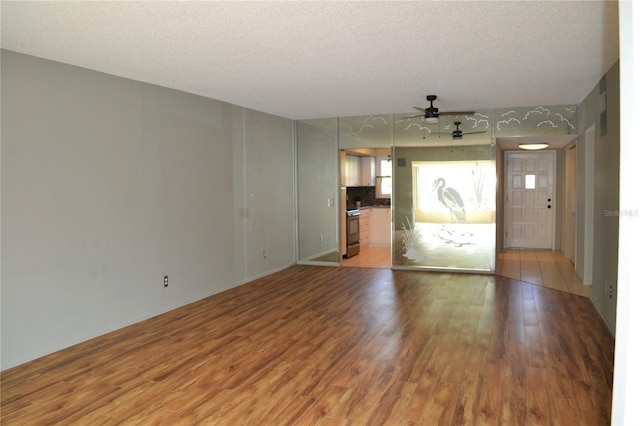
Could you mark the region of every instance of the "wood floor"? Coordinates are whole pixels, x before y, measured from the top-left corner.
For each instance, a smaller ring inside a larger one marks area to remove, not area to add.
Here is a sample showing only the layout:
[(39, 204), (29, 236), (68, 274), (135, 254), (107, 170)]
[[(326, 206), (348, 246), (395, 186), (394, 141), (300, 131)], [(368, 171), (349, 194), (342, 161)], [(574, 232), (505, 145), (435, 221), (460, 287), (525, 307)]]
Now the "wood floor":
[[(512, 249), (499, 252), (495, 274), (510, 278), (587, 297), (591, 295), (592, 286), (583, 284), (575, 272), (574, 265), (560, 251), (546, 250), (527, 250)], [(377, 268), (391, 268), (391, 253), (389, 248), (365, 248), (356, 256), (342, 261), (342, 266)]]
[(295, 266), (278, 273), (3, 372), (1, 425), (112, 425), (119, 424), (170, 425), (218, 424), (223, 425), (551, 425), (606, 425), (610, 420), (614, 340), (587, 298), (498, 276), (431, 273), (368, 268)]

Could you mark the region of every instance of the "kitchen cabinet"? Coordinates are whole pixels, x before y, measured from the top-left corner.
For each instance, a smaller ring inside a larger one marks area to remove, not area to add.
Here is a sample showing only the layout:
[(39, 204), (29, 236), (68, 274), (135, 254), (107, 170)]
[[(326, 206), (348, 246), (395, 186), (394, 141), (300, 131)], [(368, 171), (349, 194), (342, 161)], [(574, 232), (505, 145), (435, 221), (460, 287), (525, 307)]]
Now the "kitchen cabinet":
[(349, 174), (350, 174), (351, 184), (350, 186), (359, 186), (360, 166), (359, 157), (355, 156), (351, 156), (349, 165), (350, 169)]
[(375, 174), (376, 157), (368, 156), (358, 158), (360, 161), (359, 186), (375, 186)]
[(340, 151), (340, 159), (341, 185), (344, 186), (354, 187), (359, 186), (375, 186), (376, 166), (376, 157), (370, 156), (361, 156), (349, 154), (344, 151)]
[(360, 248), (363, 249), (369, 247), (370, 241), (370, 215), (371, 209), (361, 209), (360, 212), (359, 224), (360, 230)]
[(369, 247), (391, 247), (391, 223), (390, 208), (371, 208), (370, 231), (370, 236)]
[(345, 162), (345, 186), (359, 186), (360, 176), (359, 177), (360, 169), (360, 164), (359, 157), (352, 155), (347, 154)]

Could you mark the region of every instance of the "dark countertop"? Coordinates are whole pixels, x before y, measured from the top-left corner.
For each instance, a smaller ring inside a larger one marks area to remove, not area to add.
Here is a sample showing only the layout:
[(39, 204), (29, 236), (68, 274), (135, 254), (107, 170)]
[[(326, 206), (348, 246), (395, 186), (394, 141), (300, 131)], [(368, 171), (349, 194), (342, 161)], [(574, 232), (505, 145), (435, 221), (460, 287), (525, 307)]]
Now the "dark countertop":
[(369, 205), (367, 206), (362, 206), (361, 205), (360, 210), (367, 209), (374, 209), (379, 208), (384, 209), (388, 209), (392, 206), (386, 205)]

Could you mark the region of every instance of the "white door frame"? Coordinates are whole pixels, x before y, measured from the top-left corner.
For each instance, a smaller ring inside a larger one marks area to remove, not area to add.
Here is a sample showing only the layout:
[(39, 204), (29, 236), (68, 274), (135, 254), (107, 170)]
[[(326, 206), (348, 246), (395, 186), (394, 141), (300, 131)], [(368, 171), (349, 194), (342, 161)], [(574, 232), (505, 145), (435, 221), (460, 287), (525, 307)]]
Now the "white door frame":
[(563, 217), (563, 241), (562, 248), (565, 255), (575, 266), (576, 261), (577, 233), (577, 219), (576, 214), (577, 200), (576, 177), (577, 153), (577, 145), (574, 141), (567, 146), (564, 150), (565, 154), (565, 182)]
[[(503, 180), (503, 184), (505, 189), (504, 206), (503, 204), (504, 218), (503, 227), (504, 231), (503, 240), (503, 247), (507, 249), (510, 248), (509, 239), (507, 236), (509, 225), (511, 222), (511, 211), (508, 206), (509, 202), (509, 195), (508, 191), (510, 186), (508, 182), (510, 178), (509, 169), (509, 155), (520, 156), (525, 155), (533, 155), (541, 153), (540, 151), (504, 151)], [(556, 150), (547, 150), (542, 152), (550, 153), (552, 158), (552, 167), (553, 179), (551, 191), (551, 222), (550, 226), (551, 238), (551, 249), (556, 250), (556, 212), (557, 196), (556, 187), (557, 161)]]

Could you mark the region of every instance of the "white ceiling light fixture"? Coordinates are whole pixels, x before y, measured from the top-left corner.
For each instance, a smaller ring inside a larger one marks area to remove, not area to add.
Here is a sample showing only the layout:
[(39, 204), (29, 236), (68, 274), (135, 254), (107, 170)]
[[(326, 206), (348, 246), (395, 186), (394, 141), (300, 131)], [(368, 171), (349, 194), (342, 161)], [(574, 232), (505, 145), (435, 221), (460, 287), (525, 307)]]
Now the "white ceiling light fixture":
[(549, 144), (545, 143), (530, 143), (526, 144), (520, 144), (517, 146), (521, 149), (528, 150), (540, 150), (545, 149), (549, 147)]

